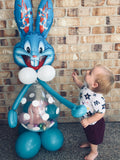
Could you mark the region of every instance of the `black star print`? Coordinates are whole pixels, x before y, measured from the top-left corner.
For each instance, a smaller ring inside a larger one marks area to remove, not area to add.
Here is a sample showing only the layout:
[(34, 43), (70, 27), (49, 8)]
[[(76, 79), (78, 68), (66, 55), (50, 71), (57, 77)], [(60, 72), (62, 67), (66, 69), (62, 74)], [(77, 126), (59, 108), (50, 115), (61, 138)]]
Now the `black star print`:
[(105, 104), (103, 104), (102, 107), (102, 109), (105, 109)]
[(95, 106), (99, 104), (100, 104), (100, 102), (96, 100), (94, 103)]
[(93, 96), (96, 96), (96, 93), (94, 93)]
[(86, 99), (90, 99), (90, 96), (92, 96), (87, 93), (88, 94), (84, 95)]
[(102, 97), (100, 98), (104, 100), (104, 97)]
[(93, 113), (89, 111), (88, 113), (87, 111), (87, 116), (91, 116), (92, 114)]

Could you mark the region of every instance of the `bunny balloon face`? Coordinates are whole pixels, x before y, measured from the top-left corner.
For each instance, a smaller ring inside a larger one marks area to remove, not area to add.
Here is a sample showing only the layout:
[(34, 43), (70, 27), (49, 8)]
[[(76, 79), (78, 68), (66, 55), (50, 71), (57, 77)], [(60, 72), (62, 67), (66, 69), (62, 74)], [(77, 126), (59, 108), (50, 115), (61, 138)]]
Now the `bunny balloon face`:
[(38, 70), (41, 66), (46, 65), (51, 65), (54, 60), (54, 50), (52, 46), (47, 42), (45, 38), (46, 38), (49, 31), (51, 27), (53, 20), (53, 11), (52, 2), (47, 0), (41, 1), (41, 2), (38, 8), (37, 15), (36, 24), (36, 28), (34, 32), (33, 29), (33, 21), (32, 8), (30, 0), (16, 0), (15, 3), (15, 10), (14, 15), (15, 13), (15, 18), (20, 34), (21, 38), (21, 42), (18, 43), (14, 48), (14, 59), (17, 64), (22, 67), (30, 67), (34, 69), (34, 70)]

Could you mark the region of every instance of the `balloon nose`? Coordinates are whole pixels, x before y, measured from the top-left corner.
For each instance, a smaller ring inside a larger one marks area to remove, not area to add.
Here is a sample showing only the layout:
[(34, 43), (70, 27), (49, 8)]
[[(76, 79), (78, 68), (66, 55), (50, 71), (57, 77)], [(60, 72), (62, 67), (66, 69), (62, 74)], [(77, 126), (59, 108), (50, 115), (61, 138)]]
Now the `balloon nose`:
[(33, 58), (36, 58), (38, 56), (34, 55), (33, 54)]

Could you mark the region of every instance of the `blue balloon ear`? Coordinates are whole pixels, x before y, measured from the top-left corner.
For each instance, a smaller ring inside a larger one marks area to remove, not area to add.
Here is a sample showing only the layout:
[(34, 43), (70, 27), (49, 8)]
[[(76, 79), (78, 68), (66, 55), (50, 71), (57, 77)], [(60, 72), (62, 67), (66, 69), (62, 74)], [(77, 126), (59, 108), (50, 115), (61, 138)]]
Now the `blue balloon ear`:
[(38, 8), (37, 14), (36, 25), (36, 32), (40, 33), (44, 38), (46, 38), (53, 22), (53, 9), (52, 0), (41, 0), (41, 2)]
[(17, 24), (18, 28), (20, 32), (21, 37), (25, 36), (27, 33), (28, 35), (28, 33), (33, 31), (33, 21), (32, 8), (31, 1), (29, 0), (16, 0), (15, 3), (14, 10), (15, 20)]

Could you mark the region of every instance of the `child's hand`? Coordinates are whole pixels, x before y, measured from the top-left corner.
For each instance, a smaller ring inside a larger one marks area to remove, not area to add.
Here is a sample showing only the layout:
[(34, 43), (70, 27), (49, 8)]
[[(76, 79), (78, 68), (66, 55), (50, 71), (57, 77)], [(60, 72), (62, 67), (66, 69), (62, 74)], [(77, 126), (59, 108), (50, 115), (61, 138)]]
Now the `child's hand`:
[(75, 70), (72, 74), (72, 76), (73, 80), (80, 89), (83, 85), (83, 82), (80, 81), (78, 77), (79, 74), (78, 71)]
[(74, 79), (75, 83), (78, 78), (78, 76), (76, 72), (73, 72), (72, 75), (73, 81)]
[(89, 124), (88, 119), (86, 118), (82, 120), (81, 119), (81, 123), (84, 128), (86, 128)]

